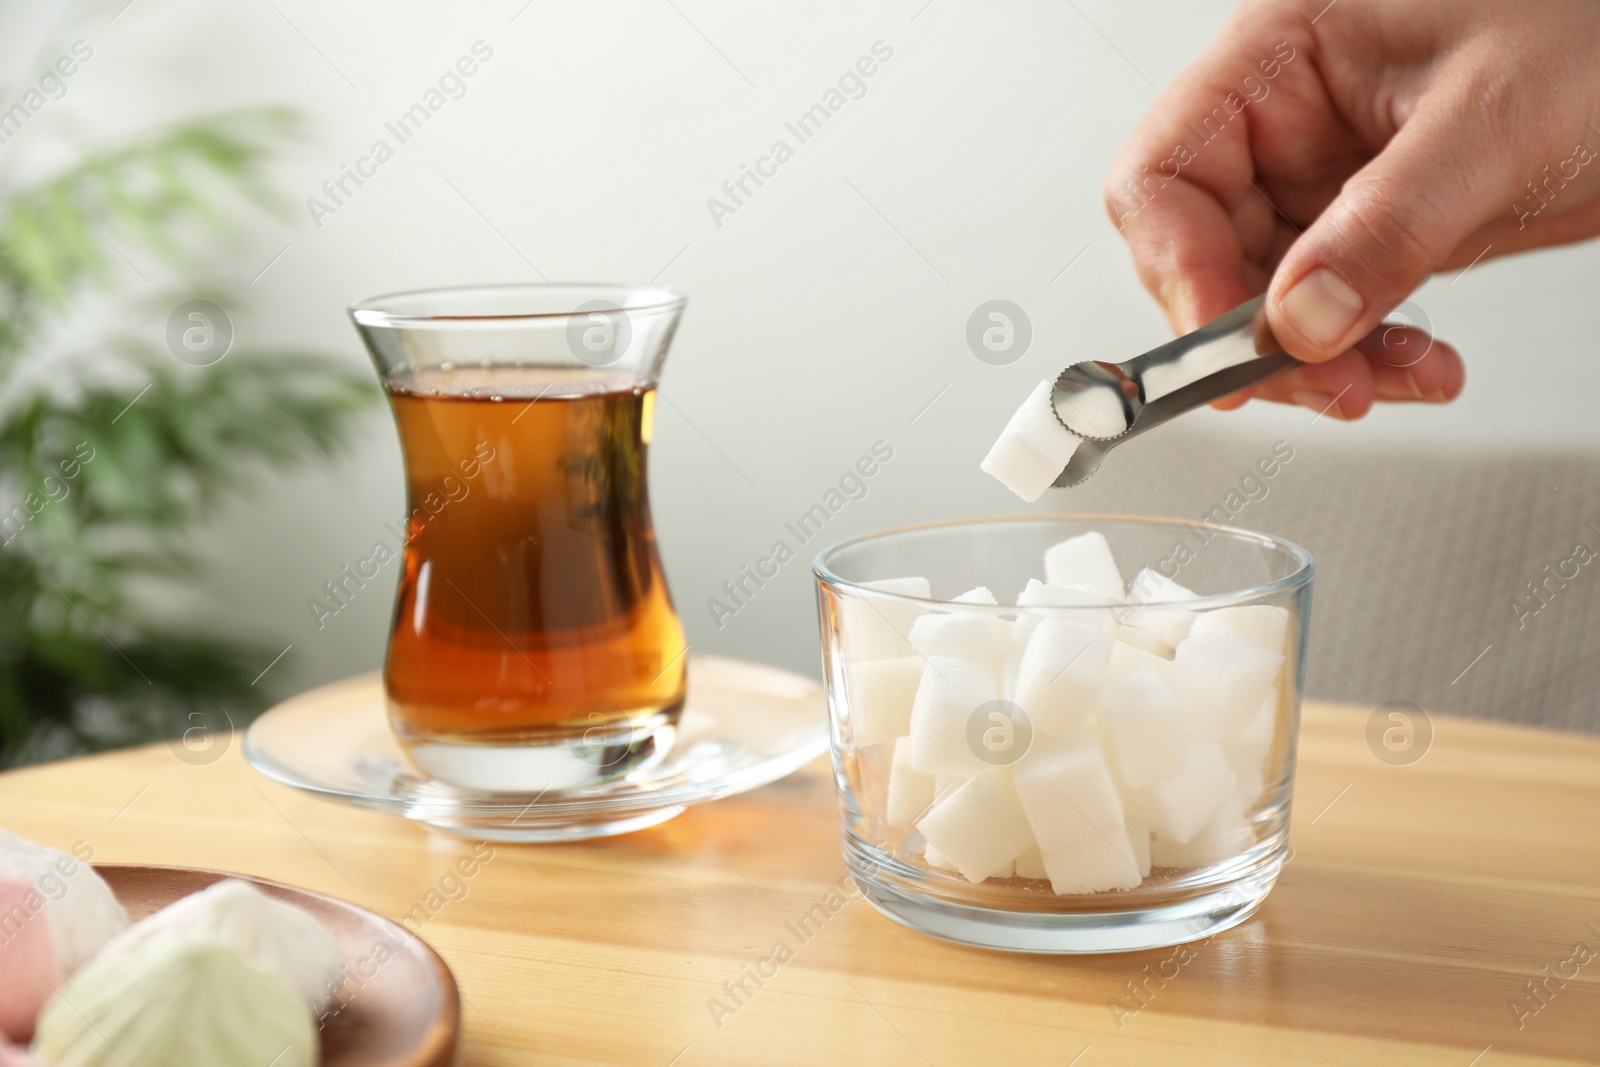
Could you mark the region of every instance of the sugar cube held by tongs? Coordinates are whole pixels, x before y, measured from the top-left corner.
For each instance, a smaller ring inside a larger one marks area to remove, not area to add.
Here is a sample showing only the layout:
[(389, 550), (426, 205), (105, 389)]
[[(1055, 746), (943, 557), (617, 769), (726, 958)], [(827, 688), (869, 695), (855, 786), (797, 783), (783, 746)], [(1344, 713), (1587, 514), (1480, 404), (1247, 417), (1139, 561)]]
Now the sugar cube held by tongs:
[(1092, 475), (1112, 448), (1181, 414), (1265, 380), (1298, 362), (1283, 351), (1265, 322), (1264, 297), (1255, 297), (1196, 330), (1123, 363), (1084, 361), (1066, 367), (1054, 381), (1041, 382), (1010, 421), (981, 466), (1028, 502), (1038, 498), (1045, 488), (1078, 486)]

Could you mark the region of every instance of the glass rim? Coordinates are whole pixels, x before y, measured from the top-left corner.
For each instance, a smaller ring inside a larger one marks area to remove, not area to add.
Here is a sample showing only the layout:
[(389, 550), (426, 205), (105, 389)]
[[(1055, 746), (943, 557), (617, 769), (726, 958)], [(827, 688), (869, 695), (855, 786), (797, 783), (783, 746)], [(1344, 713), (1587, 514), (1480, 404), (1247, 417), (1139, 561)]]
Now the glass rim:
[(352, 320), (360, 326), (394, 326), (463, 325), (528, 322), (572, 318), (590, 312), (577, 310), (548, 312), (538, 311), (481, 314), (467, 314), (398, 312), (385, 307), (413, 299), (461, 297), (498, 291), (536, 295), (564, 290), (588, 294), (597, 298), (605, 296), (621, 297), (615, 311), (630, 313), (678, 310), (687, 304), (687, 296), (674, 290), (654, 285), (635, 285), (607, 282), (510, 282), (431, 287), (382, 293), (353, 302), (346, 308)]
[[(1155, 599), (1137, 602), (1138, 606), (1175, 607), (1202, 610), (1241, 605), (1275, 594), (1303, 587), (1311, 582), (1316, 570), (1315, 559), (1307, 549), (1285, 538), (1229, 525), (1157, 516), (1055, 513), (1038, 515), (1009, 515), (940, 520), (897, 527), (843, 539), (820, 550), (812, 564), (813, 576), (823, 585), (914, 604), (945, 608), (957, 603), (952, 599), (925, 597), (873, 588), (865, 583), (844, 578), (829, 568), (828, 559), (837, 553), (857, 545), (923, 531), (975, 526), (1049, 522), (1102, 523), (1154, 526), (1188, 530), (1203, 529), (1269, 545), (1294, 557), (1298, 565), (1292, 573), (1271, 582), (1223, 593), (1180, 599)], [(1076, 605), (959, 604), (962, 610), (981, 610), (991, 613), (1026, 611), (1036, 613), (1097, 611), (1127, 605), (1133, 602), (1107, 600), (1104, 604)]]

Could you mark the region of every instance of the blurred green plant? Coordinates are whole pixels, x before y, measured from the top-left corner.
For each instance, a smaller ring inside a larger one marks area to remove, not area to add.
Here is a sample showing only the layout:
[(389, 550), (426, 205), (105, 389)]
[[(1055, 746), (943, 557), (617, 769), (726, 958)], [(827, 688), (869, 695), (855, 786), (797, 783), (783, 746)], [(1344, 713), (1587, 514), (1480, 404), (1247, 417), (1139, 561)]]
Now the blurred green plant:
[(80, 370), (65, 384), (52, 366), (49, 387), (28, 387), (18, 374), (24, 360), (36, 356), (43, 327), (73, 314), (75, 306), (94, 291), (117, 293), (122, 241), (154, 252), (184, 284), (209, 290), (204, 264), (242, 204), (280, 209), (263, 176), (264, 163), (301, 129), (292, 112), (256, 109), (179, 123), (0, 197), (0, 393), (11, 393), (0, 410), (0, 766), (178, 734), (199, 713), (209, 724), (243, 723), (263, 702), (253, 682), (278, 651), (153, 619), (141, 609), (139, 591), (147, 582), (192, 580), (195, 560), (185, 541), (216, 505), (248, 488), (248, 476), (336, 451), (354, 428), (356, 415), (380, 396), (373, 381), (312, 353), (238, 350), (211, 366), (190, 367), (129, 337), (108, 337), (106, 354), (126, 372), (115, 377), (150, 383), (142, 392)]

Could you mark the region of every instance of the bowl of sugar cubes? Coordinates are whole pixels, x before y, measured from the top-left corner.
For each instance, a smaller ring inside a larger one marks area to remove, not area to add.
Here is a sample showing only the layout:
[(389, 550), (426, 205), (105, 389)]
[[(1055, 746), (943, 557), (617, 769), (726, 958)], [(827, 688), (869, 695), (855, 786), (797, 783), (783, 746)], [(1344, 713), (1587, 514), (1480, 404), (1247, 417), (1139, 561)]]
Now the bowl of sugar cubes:
[(814, 562), (845, 861), (867, 900), (887, 917), (920, 932), (960, 943), (1011, 951), (1070, 953), (1136, 951), (1204, 939), (1245, 920), (1261, 906), (1284, 865), (1314, 561), (1306, 551), (1282, 539), (1229, 527), (1164, 519), (1105, 516), (1032, 516), (937, 523), (858, 537), (826, 549)]

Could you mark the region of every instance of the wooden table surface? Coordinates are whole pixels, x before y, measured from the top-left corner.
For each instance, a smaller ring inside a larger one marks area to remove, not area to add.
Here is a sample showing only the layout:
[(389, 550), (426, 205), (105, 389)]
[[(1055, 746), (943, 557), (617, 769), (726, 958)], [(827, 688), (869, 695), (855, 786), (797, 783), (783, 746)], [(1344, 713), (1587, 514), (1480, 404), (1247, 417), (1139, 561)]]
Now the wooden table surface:
[[(397, 819), (303, 796), (250, 772), (235, 745), (217, 762), (192, 766), (161, 745), (0, 775), (0, 825), (54, 846), (88, 843), (96, 861), (208, 866), (286, 881), (347, 899), (392, 917), (425, 915), (419, 930), (453, 966), (464, 999), (461, 1065), (944, 1064), (1400, 1064), (1456, 1067), (1600, 1062), (1600, 739), (1434, 716), (1432, 749), (1412, 766), (1387, 766), (1366, 745), (1368, 710), (1309, 705), (1304, 716), (1290, 864), (1263, 910), (1246, 924), (1186, 949), (1100, 957), (1023, 957), (956, 947), (905, 931), (854, 896), (806, 941), (791, 928), (843, 880), (831, 781), (824, 761), (760, 791), (692, 809), (671, 823), (612, 841), (566, 846), (498, 846), (470, 880), (452, 881), (452, 862), (473, 847)], [(782, 940), (793, 954), (747, 996), (727, 992)]]

